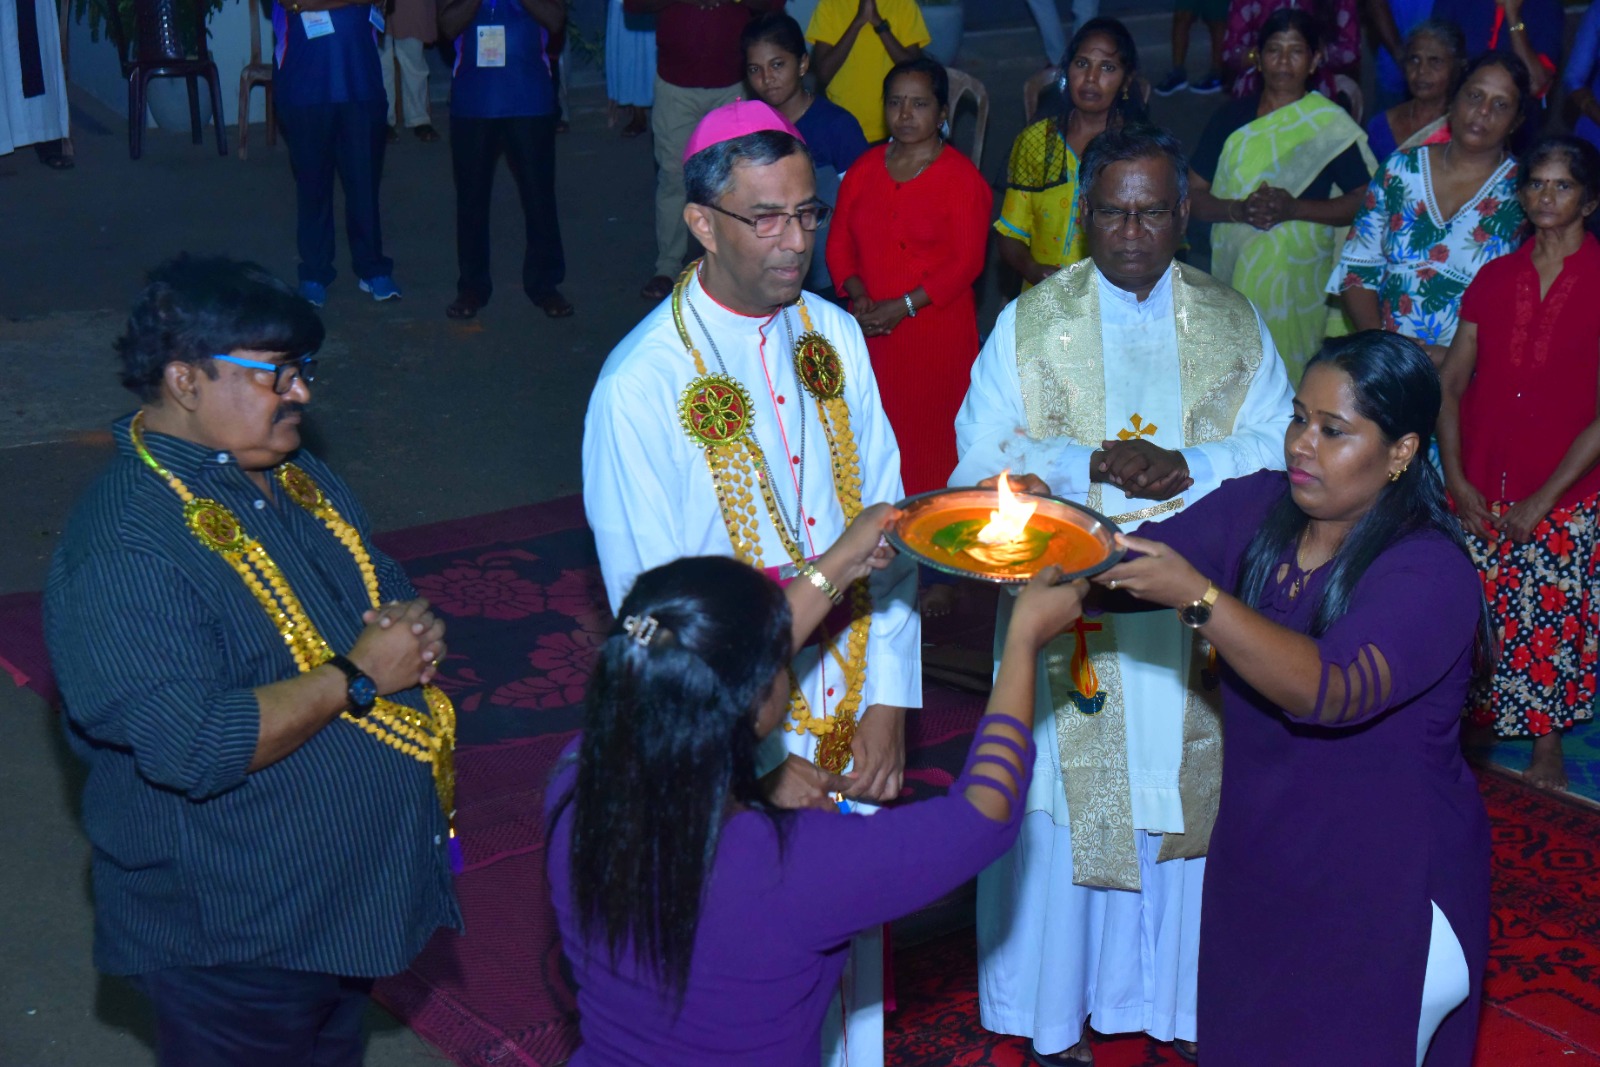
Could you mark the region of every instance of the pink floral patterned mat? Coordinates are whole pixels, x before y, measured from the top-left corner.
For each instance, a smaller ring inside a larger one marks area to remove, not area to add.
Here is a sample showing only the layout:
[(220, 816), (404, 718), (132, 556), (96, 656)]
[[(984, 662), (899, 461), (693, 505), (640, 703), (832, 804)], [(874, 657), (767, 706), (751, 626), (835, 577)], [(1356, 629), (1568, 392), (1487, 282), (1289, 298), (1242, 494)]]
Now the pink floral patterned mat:
[[(573, 997), (562, 972), (559, 942), (545, 886), (542, 796), (548, 773), (566, 740), (580, 725), (583, 694), (596, 651), (610, 625), (594, 547), (576, 495), (543, 504), (380, 535), (376, 543), (404, 564), (416, 587), (447, 620), (451, 653), (438, 680), (458, 707), (458, 822), (467, 866), (456, 882), (467, 930), (439, 933), (406, 972), (379, 982), (374, 995), (386, 1008), (461, 1065), (551, 1067), (568, 1059), (577, 1042)], [(908, 719), (907, 799), (944, 791), (959, 771), (984, 698), (929, 685), (923, 710)], [(54, 704), (57, 696), (40, 629), (38, 593), (0, 597), (0, 667)]]

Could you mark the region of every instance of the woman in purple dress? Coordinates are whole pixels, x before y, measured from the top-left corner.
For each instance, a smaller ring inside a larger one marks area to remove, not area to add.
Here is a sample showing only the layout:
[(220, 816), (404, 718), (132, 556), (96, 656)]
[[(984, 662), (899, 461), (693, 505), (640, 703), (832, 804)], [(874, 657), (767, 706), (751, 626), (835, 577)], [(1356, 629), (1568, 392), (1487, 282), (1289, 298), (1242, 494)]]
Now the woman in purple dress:
[(1177, 518), (1143, 527), (1126, 545), (1140, 554), (1096, 579), (1148, 601), (1172, 607), (1213, 646), (1223, 661), (1225, 755), (1220, 808), (1208, 858), (1199, 964), (1199, 1043), (1212, 1065), (1464, 1067), (1471, 1063), (1488, 942), (1489, 838), (1485, 809), (1459, 749), (1458, 724), (1470, 681), (1492, 662), (1492, 638), (1482, 588), (1436, 470), (1418, 451), (1432, 434), (1442, 398), (1438, 375), (1418, 345), (1388, 333), (1369, 331), (1327, 342), (1305, 370), (1284, 446), (1288, 473), (1265, 472), (1229, 482)]
[(818, 1067), (823, 1016), (839, 984), (852, 935), (928, 904), (974, 876), (1015, 842), (1033, 761), (1033, 685), (1038, 649), (1077, 617), (1085, 582), (1057, 586), (1058, 567), (1041, 574), (1018, 598), (993, 694), (962, 774), (946, 796), (862, 816), (839, 814), (826, 795), (851, 783), (802, 763), (809, 777), (781, 812), (756, 777), (756, 745), (786, 717), (790, 690), (786, 662), (832, 606), (828, 595), (888, 561), (879, 532), (898, 513), (881, 504), (865, 513), (784, 592), (758, 571), (729, 558), (684, 558), (641, 575), (618, 612), (621, 618), (599, 653), (581, 738), (572, 742), (547, 791), (548, 871), (564, 947), (575, 973), (583, 1043), (570, 1064), (639, 1067)]

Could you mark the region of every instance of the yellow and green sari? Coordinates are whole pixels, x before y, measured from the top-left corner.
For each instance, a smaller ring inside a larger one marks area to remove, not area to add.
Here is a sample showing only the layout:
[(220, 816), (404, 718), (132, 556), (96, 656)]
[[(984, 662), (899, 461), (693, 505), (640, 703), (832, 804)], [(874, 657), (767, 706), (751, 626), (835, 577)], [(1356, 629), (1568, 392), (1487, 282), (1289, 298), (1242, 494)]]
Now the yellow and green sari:
[[(1219, 223), (1213, 227), (1212, 274), (1247, 296), (1263, 315), (1292, 381), (1297, 383), (1305, 365), (1327, 335), (1346, 332), (1342, 312), (1330, 305), (1324, 289), (1348, 228), (1291, 220), (1264, 231), (1243, 223)], [(1337, 157), (1356, 145), (1370, 172), (1377, 170), (1364, 130), (1340, 107), (1316, 92), (1308, 92), (1301, 100), (1259, 118), (1231, 134), (1223, 146), (1211, 192), (1221, 199), (1244, 199), (1263, 184), (1281, 188), (1298, 198)], [(1335, 190), (1336, 197), (1351, 190)]]
[(1032, 123), (1015, 140), (1008, 167), (1007, 184), (1000, 217), (993, 226), (1000, 234), (1026, 243), (1035, 261), (1048, 266), (1063, 267), (1087, 257), (1087, 249), (1078, 218), (1078, 159), (1062, 135), (1057, 119), (1051, 118)]

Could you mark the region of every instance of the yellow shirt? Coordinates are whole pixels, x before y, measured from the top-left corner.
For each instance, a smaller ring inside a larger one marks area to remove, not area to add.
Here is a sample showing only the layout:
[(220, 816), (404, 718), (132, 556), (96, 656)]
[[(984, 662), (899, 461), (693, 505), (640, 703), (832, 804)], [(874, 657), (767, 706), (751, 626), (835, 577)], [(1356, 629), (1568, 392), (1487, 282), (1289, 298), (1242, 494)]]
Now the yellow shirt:
[[(826, 88), (828, 98), (853, 114), (860, 123), (867, 140), (874, 143), (888, 138), (883, 105), (883, 79), (894, 65), (879, 34), (869, 25), (859, 32), (849, 54)], [(905, 46), (925, 46), (932, 41), (916, 0), (877, 0), (878, 17), (888, 22), (895, 39)], [(809, 42), (834, 45), (845, 35), (859, 8), (859, 0), (820, 0), (806, 32)]]
[[(1048, 266), (1065, 267), (1087, 256), (1086, 240), (1079, 225), (1078, 159), (1061, 134), (1056, 118), (1042, 119), (1025, 128), (1015, 141), (1008, 166), (1008, 180), (1001, 213), (993, 228), (1002, 234), (1026, 243), (1035, 261)], [(1023, 291), (1031, 286), (1024, 281)]]

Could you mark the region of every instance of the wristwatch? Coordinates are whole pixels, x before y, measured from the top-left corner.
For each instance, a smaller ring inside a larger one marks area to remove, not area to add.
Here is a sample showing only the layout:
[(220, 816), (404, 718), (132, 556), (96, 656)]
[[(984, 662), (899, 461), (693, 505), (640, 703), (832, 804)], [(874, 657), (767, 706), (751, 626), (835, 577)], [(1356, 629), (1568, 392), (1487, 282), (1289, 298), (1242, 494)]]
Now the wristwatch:
[(880, 35), (890, 31), (890, 25), (887, 19), (881, 19), (873, 25), (873, 29)]
[(378, 696), (377, 687), (373, 680), (359, 669), (353, 662), (343, 655), (335, 654), (327, 662), (343, 672), (347, 679), (347, 690), (348, 712), (353, 716), (359, 718), (367, 714), (373, 706)]
[(1207, 588), (1200, 599), (1176, 609), (1181, 622), (1193, 629), (1198, 629), (1207, 624), (1210, 620), (1214, 606), (1221, 594), (1220, 588), (1214, 583), (1208, 583)]

